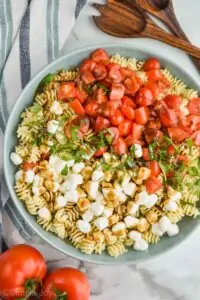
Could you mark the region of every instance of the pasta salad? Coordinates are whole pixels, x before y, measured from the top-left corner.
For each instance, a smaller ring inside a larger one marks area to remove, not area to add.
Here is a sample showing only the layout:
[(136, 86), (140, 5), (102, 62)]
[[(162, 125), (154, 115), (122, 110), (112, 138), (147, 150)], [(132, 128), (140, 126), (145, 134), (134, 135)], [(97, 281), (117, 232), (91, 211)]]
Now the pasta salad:
[(101, 254), (105, 249), (111, 257), (117, 257), (130, 249), (141, 251), (147, 251), (150, 244), (156, 244), (164, 235), (173, 236), (179, 233), (178, 222), (187, 216), (195, 218), (200, 215), (198, 206), (200, 191), (199, 185), (200, 165), (200, 99), (197, 91), (189, 88), (180, 80), (174, 77), (167, 69), (163, 69), (158, 59), (150, 58), (145, 61), (138, 61), (134, 58), (125, 58), (117, 54), (109, 56), (104, 49), (97, 49), (80, 65), (79, 69), (69, 70), (61, 70), (54, 74), (48, 74), (40, 83), (36, 90), (33, 103), (21, 115), (21, 121), (17, 130), (18, 143), (10, 156), (11, 161), (18, 167), (15, 177), (15, 192), (28, 211), (46, 231), (50, 231), (62, 239), (67, 241), (86, 254)]

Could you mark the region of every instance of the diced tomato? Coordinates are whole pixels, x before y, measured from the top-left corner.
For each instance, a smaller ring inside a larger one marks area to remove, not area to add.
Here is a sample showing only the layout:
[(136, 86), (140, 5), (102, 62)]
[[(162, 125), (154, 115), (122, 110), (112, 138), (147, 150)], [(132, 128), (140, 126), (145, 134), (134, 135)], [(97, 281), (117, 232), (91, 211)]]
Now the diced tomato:
[(200, 116), (196, 115), (189, 115), (187, 121), (188, 121), (188, 125), (191, 130), (194, 131), (198, 129), (200, 129)]
[(177, 157), (179, 161), (182, 161), (184, 165), (188, 165), (186, 164), (190, 161), (189, 160), (185, 155), (178, 155), (178, 157)]
[(148, 148), (143, 148), (143, 158), (145, 161), (149, 161), (150, 159), (149, 152)]
[(186, 134), (184, 130), (178, 127), (174, 127), (172, 128), (168, 128), (168, 133), (171, 139), (176, 142), (180, 142), (184, 140), (186, 138)]
[(155, 58), (150, 58), (146, 60), (143, 66), (144, 71), (149, 71), (157, 69), (160, 69), (161, 65), (160, 67), (160, 62)]
[(124, 106), (129, 106), (133, 108), (136, 108), (136, 104), (134, 103), (133, 99), (127, 96), (125, 96), (122, 98), (122, 102)]
[(92, 117), (97, 117), (98, 113), (98, 107), (99, 107), (97, 103), (95, 102), (90, 102), (92, 103), (88, 103), (85, 107), (85, 110), (86, 114)]
[(133, 120), (135, 117), (135, 113), (134, 109), (130, 106), (122, 105), (121, 111), (122, 111), (126, 118), (130, 119), (128, 120)]
[(194, 132), (191, 137), (193, 139), (194, 143), (196, 146), (200, 146), (200, 130), (198, 130)]
[(161, 173), (161, 169), (159, 165), (158, 161), (154, 160), (150, 161), (149, 161), (147, 165), (148, 165), (148, 166), (151, 171), (151, 176), (154, 175), (152, 176), (157, 176)]
[(71, 131), (72, 127), (79, 127), (78, 136), (79, 137), (81, 138), (83, 135), (87, 133), (90, 126), (90, 122), (89, 118), (84, 116), (85, 117), (78, 116), (66, 124), (65, 129), (65, 134), (69, 139), (71, 136)]
[(190, 101), (188, 107), (188, 108), (190, 112), (190, 114), (196, 115), (200, 115), (200, 98), (195, 98), (191, 100)]
[(148, 79), (155, 82), (156, 80), (156, 82), (161, 80), (163, 79), (163, 75), (161, 71), (159, 69), (156, 69), (148, 71), (147, 72)]
[(182, 101), (182, 98), (180, 96), (174, 95), (167, 95), (164, 100), (165, 103), (167, 104), (168, 108), (173, 109), (179, 109)]
[(125, 92), (125, 88), (123, 84), (121, 84), (113, 83), (112, 86), (110, 96), (110, 100), (121, 100), (123, 97)]
[(75, 97), (75, 83), (67, 82), (69, 83), (64, 83), (59, 86), (57, 92), (57, 96), (59, 100), (63, 100), (73, 97)]
[(87, 85), (92, 83), (95, 82), (95, 78), (92, 73), (93, 72), (87, 71), (83, 73), (81, 77), (84, 83)]
[(127, 145), (124, 139), (122, 138), (118, 138), (113, 144), (112, 146), (113, 150), (114, 153), (118, 155), (122, 155), (127, 153), (128, 147), (127, 149)]
[(97, 81), (98, 80), (102, 80), (106, 78), (107, 76), (107, 72), (106, 67), (102, 64), (96, 64), (96, 65), (93, 70), (93, 74)]
[(122, 76), (120, 72), (120, 65), (115, 63), (111, 63), (107, 66), (108, 72), (108, 78), (111, 82), (116, 83), (120, 83), (122, 80)]
[(156, 82), (150, 81), (146, 84), (146, 89), (147, 87), (150, 91), (151, 89), (152, 94), (154, 99), (156, 99), (159, 94), (161, 90), (159, 86)]
[(132, 127), (132, 122), (130, 120), (126, 119), (121, 123), (120, 123), (118, 127), (120, 135), (125, 137), (129, 135), (130, 133), (131, 135)]
[(149, 144), (156, 140), (161, 141), (162, 141), (163, 136), (163, 132), (157, 129), (147, 128), (145, 132), (145, 138), (148, 144)]
[(133, 140), (137, 141), (141, 139), (142, 133), (144, 128), (145, 127), (141, 125), (134, 122), (132, 124), (132, 132)]
[(147, 107), (145, 107), (143, 106), (135, 110), (135, 121), (139, 124), (143, 125), (147, 124), (149, 116), (148, 110)]
[(81, 87), (76, 87), (76, 96), (82, 104), (83, 103), (84, 103), (88, 96), (87, 92), (80, 86)]
[(100, 49), (95, 50), (91, 55), (92, 60), (96, 62), (97, 63), (101, 63), (105, 65), (109, 64), (110, 59), (108, 54), (105, 50), (100, 48)]
[(102, 108), (102, 114), (108, 117), (110, 117), (114, 115), (117, 108), (118, 109), (121, 105), (121, 100), (116, 100), (114, 101), (109, 101), (106, 103), (104, 108)]
[(138, 78), (137, 78), (134, 76), (126, 78), (123, 82), (126, 89), (126, 94), (133, 96), (134, 96), (139, 89), (140, 88), (140, 84)]
[(141, 106), (147, 106), (152, 105), (154, 101), (152, 92), (151, 91), (151, 90), (145, 87), (144, 87), (140, 89), (137, 94), (136, 99), (136, 103)]
[(39, 163), (35, 163), (23, 162), (22, 167), (23, 170), (26, 171), (34, 169), (38, 164)]
[(110, 145), (113, 141), (114, 141), (118, 139), (120, 135), (119, 130), (117, 127), (109, 127), (107, 130), (106, 137)]
[(150, 178), (144, 181), (144, 184), (148, 193), (151, 194), (152, 194), (158, 191), (162, 186), (162, 184), (158, 178), (154, 176), (151, 176)]
[(171, 156), (175, 154), (176, 151), (174, 146), (173, 145), (169, 145), (167, 149), (167, 153)]
[(95, 101), (99, 104), (100, 104), (104, 103), (108, 101), (108, 99), (106, 95), (104, 90), (102, 89), (104, 88), (99, 88), (94, 92), (94, 96), (93, 97)]
[(90, 121), (88, 117), (79, 117), (78, 119), (80, 126), (80, 131), (85, 134), (86, 133), (88, 132), (90, 125)]
[(94, 153), (95, 158), (96, 157), (100, 157), (101, 156), (106, 152), (107, 148), (108, 147), (102, 147)]
[(159, 129), (161, 128), (161, 124), (159, 120), (152, 120), (148, 122), (148, 128)]
[(124, 120), (124, 116), (120, 110), (118, 109), (116, 110), (115, 111), (115, 112), (110, 118), (111, 123), (116, 126), (123, 122)]
[(69, 106), (73, 109), (75, 113), (79, 115), (83, 115), (85, 114), (85, 110), (84, 108), (78, 99), (77, 99), (73, 100), (73, 101), (69, 103)]
[(123, 80), (127, 78), (128, 77), (136, 77), (136, 73), (128, 68), (124, 67), (121, 67), (120, 69), (121, 75), (122, 73)]
[(109, 127), (110, 125), (110, 124), (109, 120), (103, 117), (99, 116), (98, 116), (95, 122), (95, 131), (100, 131)]
[(176, 111), (173, 109), (168, 109), (164, 107), (160, 110), (159, 114), (160, 118), (160, 120), (163, 126), (168, 127), (173, 127), (177, 125), (178, 121), (178, 117)]
[(132, 134), (128, 136), (125, 138), (125, 141), (128, 147), (132, 146), (135, 142), (136, 144), (136, 141), (134, 141)]
[(88, 72), (86, 71), (92, 72), (96, 64), (95, 63), (92, 59), (87, 59), (83, 61), (80, 67), (80, 71), (81, 73)]

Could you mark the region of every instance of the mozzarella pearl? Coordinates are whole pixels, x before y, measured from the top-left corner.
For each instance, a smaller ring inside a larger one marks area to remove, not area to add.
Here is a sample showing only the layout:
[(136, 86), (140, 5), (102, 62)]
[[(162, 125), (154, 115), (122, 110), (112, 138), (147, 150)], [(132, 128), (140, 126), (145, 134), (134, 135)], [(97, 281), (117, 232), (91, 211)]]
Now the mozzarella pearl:
[(140, 232), (133, 230), (131, 231), (130, 231), (128, 235), (130, 239), (134, 241), (138, 241), (142, 238), (142, 234)]
[(77, 224), (77, 227), (81, 232), (86, 234), (90, 232), (91, 230), (91, 226), (89, 222), (82, 220), (78, 220), (76, 224)]
[(95, 202), (91, 204), (91, 211), (95, 216), (99, 216), (103, 213), (104, 209), (104, 205), (103, 205), (98, 202)]
[(137, 218), (130, 216), (126, 216), (128, 217), (125, 217), (124, 221), (125, 223), (127, 228), (131, 228), (136, 226), (137, 224), (138, 226), (139, 220)]
[(75, 163), (73, 167), (72, 168), (73, 173), (79, 173), (84, 169), (85, 165), (83, 162), (79, 162), (81, 163)]
[(63, 110), (61, 104), (57, 101), (53, 101), (55, 102), (51, 105), (50, 110), (50, 112), (57, 115), (61, 115), (63, 112)]
[(147, 251), (149, 246), (149, 245), (144, 239), (140, 239), (140, 240), (135, 242), (134, 246), (133, 246), (135, 250), (140, 251)]
[(94, 216), (92, 212), (89, 210), (85, 212), (82, 216), (83, 220), (89, 222), (91, 222), (92, 221)]
[(32, 183), (34, 179), (35, 174), (33, 170), (27, 170), (24, 174), (24, 181), (27, 183)]
[(97, 218), (94, 223), (97, 228), (101, 231), (105, 229), (106, 227), (107, 229), (108, 223), (108, 219), (104, 217), (99, 217), (101, 218)]
[(22, 157), (16, 153), (14, 152), (13, 151), (10, 155), (10, 158), (13, 164), (16, 165), (20, 165), (23, 161)]
[(56, 120), (50, 120), (49, 122), (48, 120), (47, 127), (47, 131), (52, 134), (55, 134), (59, 126), (59, 122)]

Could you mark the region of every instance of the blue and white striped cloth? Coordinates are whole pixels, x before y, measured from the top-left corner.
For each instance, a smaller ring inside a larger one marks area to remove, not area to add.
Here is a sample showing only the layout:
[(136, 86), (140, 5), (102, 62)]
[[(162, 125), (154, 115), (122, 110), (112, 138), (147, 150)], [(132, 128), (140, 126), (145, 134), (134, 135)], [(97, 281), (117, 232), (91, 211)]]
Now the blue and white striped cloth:
[(8, 247), (20, 243), (36, 243), (36, 246), (42, 242), (26, 224), (15, 208), (10, 198), (4, 181), (2, 161), (3, 135), (9, 115), (21, 91), (34, 75), (46, 65), (59, 56), (59, 53), (63, 46), (80, 12), (88, 0), (0, 0), (0, 173), (1, 177), (0, 194), (0, 253), (1, 251), (3, 242), (2, 237), (2, 231), (5, 243)]

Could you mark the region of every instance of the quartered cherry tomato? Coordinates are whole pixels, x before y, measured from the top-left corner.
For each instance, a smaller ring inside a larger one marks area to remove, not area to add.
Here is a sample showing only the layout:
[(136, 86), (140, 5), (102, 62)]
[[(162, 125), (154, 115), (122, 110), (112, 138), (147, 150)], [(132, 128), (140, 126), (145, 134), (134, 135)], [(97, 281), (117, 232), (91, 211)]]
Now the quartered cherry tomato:
[(98, 116), (95, 122), (95, 131), (100, 131), (109, 127), (110, 125), (110, 124), (109, 120), (103, 117), (99, 116)]
[(168, 108), (173, 109), (179, 109), (182, 101), (182, 98), (180, 96), (174, 95), (167, 95), (164, 100), (164, 101), (168, 107)]
[(106, 67), (102, 64), (96, 64), (96, 65), (93, 70), (93, 74), (97, 81), (98, 80), (102, 80), (106, 78), (107, 76), (107, 72)]
[(115, 112), (110, 118), (111, 123), (116, 126), (123, 122), (124, 120), (124, 116), (121, 111), (122, 110), (117, 109), (116, 111), (115, 109)]
[(143, 125), (147, 124), (149, 116), (148, 110), (147, 107), (145, 107), (143, 106), (135, 110), (135, 121), (139, 124)]
[(155, 70), (151, 70), (147, 71), (147, 73), (148, 79), (154, 82), (160, 81), (163, 80), (163, 76), (162, 72), (158, 69), (153, 69)]
[(151, 90), (145, 87), (143, 88), (141, 88), (137, 94), (136, 99), (136, 103), (140, 106), (147, 106), (152, 105), (154, 101), (152, 92), (151, 91)]
[(159, 179), (155, 176), (151, 176), (150, 178), (144, 181), (144, 184), (148, 193), (151, 194), (152, 194), (158, 191), (162, 186), (162, 184)]
[(159, 114), (160, 118), (160, 120), (163, 126), (168, 127), (176, 126), (178, 122), (178, 117), (176, 111), (173, 109), (168, 109), (164, 107), (160, 110)]
[(132, 127), (132, 122), (130, 120), (126, 119), (121, 123), (120, 123), (118, 127), (120, 135), (125, 137), (129, 135), (130, 133), (131, 135)]
[(92, 73), (93, 72), (88, 71), (86, 71), (82, 74), (81, 78), (86, 85), (87, 85), (91, 84), (95, 82), (95, 78)]
[(151, 171), (151, 176), (157, 176), (161, 173), (161, 169), (159, 165), (159, 162), (155, 160), (150, 161), (148, 162), (148, 166)]
[(150, 91), (151, 89), (152, 94), (154, 99), (156, 99), (161, 91), (160, 87), (159, 86), (156, 82), (152, 81), (149, 81), (146, 85), (146, 89), (147, 87)]
[(162, 131), (157, 129), (147, 128), (145, 131), (145, 138), (148, 144), (149, 144), (156, 140), (161, 141), (163, 137), (163, 133)]
[(144, 128), (144, 126), (134, 122), (132, 124), (132, 136), (134, 141), (139, 141), (141, 139), (143, 130)]
[(137, 78), (134, 76), (130, 77), (129, 77), (124, 80), (124, 82), (123, 82), (126, 89), (125, 93), (129, 95), (134, 96), (139, 89), (140, 88), (140, 84), (138, 78)]
[(80, 66), (80, 71), (81, 73), (88, 72), (86, 71), (92, 72), (96, 64), (95, 63), (92, 59), (85, 59)]
[(146, 60), (143, 66), (144, 71), (149, 71), (157, 69), (160, 69), (161, 65), (160, 67), (160, 62), (155, 58), (150, 58)]
[(104, 103), (108, 101), (108, 99), (106, 95), (104, 90), (102, 89), (104, 88), (99, 88), (94, 92), (94, 96), (93, 97), (95, 101), (99, 104), (100, 104)]
[(64, 83), (59, 86), (57, 92), (57, 96), (59, 100), (64, 100), (70, 98), (72, 98), (76, 96), (75, 87), (75, 83), (70, 83), (70, 82), (68, 83)]
[(143, 158), (145, 161), (149, 161), (150, 159), (149, 151), (148, 148), (143, 148)]
[(75, 113), (79, 115), (83, 115), (85, 114), (85, 110), (84, 108), (78, 99), (74, 99), (73, 101), (69, 103), (69, 106), (73, 109)]
[(108, 70), (108, 78), (111, 82), (116, 83), (120, 83), (122, 80), (122, 75), (120, 71), (120, 65), (113, 63), (112, 63), (107, 66)]
[(122, 99), (122, 104), (125, 106), (129, 106), (133, 108), (136, 108), (136, 105), (132, 98), (127, 96), (124, 96)]
[(129, 119), (129, 120), (133, 120), (135, 117), (135, 112), (133, 108), (133, 107), (125, 105), (122, 105), (122, 106), (121, 110), (125, 117)]
[(175, 142), (179, 142), (183, 141), (186, 137), (186, 132), (182, 129), (178, 127), (174, 127), (172, 128), (168, 128), (168, 133), (171, 139)]
[(101, 156), (106, 152), (107, 148), (108, 147), (102, 147), (94, 153), (95, 158), (96, 157), (100, 157)]
[(92, 117), (97, 117), (98, 113), (98, 107), (99, 107), (97, 103), (95, 102), (90, 102), (92, 103), (88, 103), (85, 107), (85, 110), (86, 114)]
[(123, 97), (125, 92), (125, 88), (123, 84), (117, 83), (113, 83), (111, 88), (110, 99), (111, 100), (115, 101), (116, 100), (121, 100)]
[(75, 91), (76, 95), (76, 99), (77, 97), (81, 103), (84, 103), (87, 98), (88, 98), (88, 94), (87, 94), (86, 90), (84, 90), (80, 85), (78, 88), (77, 86)]
[(191, 100), (190, 101), (188, 107), (190, 114), (196, 115), (200, 115), (200, 98), (195, 98)]
[(110, 59), (108, 54), (105, 50), (100, 48), (100, 49), (95, 50), (91, 55), (92, 60), (97, 63), (101, 63), (105, 65), (109, 64)]

